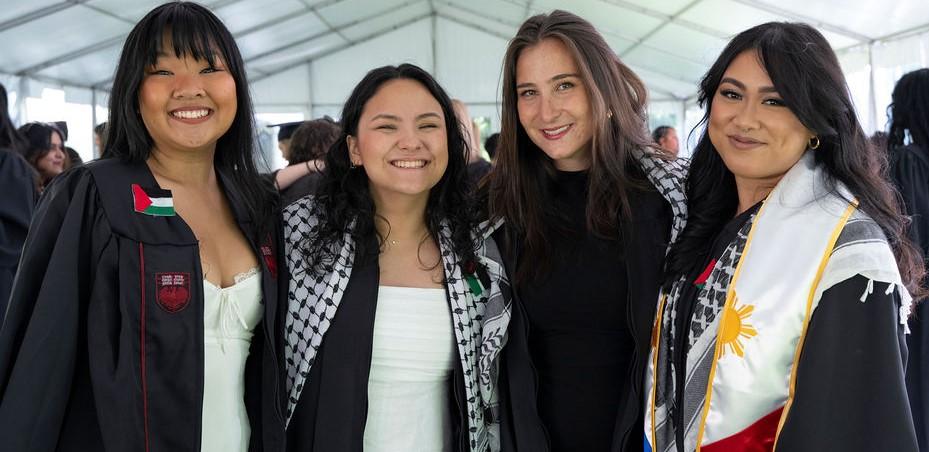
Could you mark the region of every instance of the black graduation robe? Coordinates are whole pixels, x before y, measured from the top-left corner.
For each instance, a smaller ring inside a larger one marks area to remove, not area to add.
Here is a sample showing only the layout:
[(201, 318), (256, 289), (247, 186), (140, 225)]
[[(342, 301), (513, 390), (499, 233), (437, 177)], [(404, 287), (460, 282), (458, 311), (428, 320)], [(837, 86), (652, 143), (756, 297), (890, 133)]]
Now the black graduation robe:
[(0, 192), (4, 197), (0, 205), (0, 324), (2, 324), (12, 284), (35, 205), (36, 197), (36, 177), (31, 165), (14, 151), (10, 150), (0, 149)]
[[(914, 145), (894, 149), (891, 153), (891, 176), (903, 199), (907, 216), (911, 216), (912, 221), (908, 229), (909, 237), (922, 252), (924, 257), (929, 256), (929, 155), (927, 150)], [(929, 329), (925, 324), (929, 319), (929, 305), (924, 300), (915, 305), (909, 324), (912, 333), (906, 337), (909, 351), (906, 372), (906, 383), (920, 450), (929, 452)], [(924, 288), (929, 281), (923, 280)]]
[[(810, 319), (808, 330), (804, 338), (796, 375), (795, 395), (777, 442), (776, 452), (815, 452), (828, 451), (861, 452), (893, 451), (898, 452), (917, 452), (917, 447), (905, 389), (903, 364), (907, 358), (907, 350), (900, 318), (901, 301), (898, 291), (887, 292), (888, 283), (874, 281), (866, 302), (860, 299), (869, 287), (869, 279), (859, 273), (825, 290)], [(760, 207), (760, 202), (729, 222), (717, 236), (705, 263), (720, 256), (743, 226)], [(698, 291), (692, 283), (681, 292), (679, 316), (689, 319), (693, 317)], [(677, 338), (686, 337), (689, 332), (689, 322), (676, 322)], [(706, 266), (698, 265), (687, 279), (694, 281)], [(683, 406), (682, 393), (675, 394), (677, 406)], [(765, 447), (772, 447), (775, 439), (772, 435)], [(839, 244), (848, 241), (843, 234), (839, 239)], [(683, 450), (683, 442), (678, 440), (678, 450)], [(675, 359), (687, 360), (686, 354)], [(873, 239), (873, 235), (863, 237)]]
[[(364, 257), (364, 251), (360, 250), (350, 280), (340, 303), (338, 313), (328, 331), (315, 359), (287, 431), (289, 452), (329, 451), (334, 452), (362, 452), (365, 425), (367, 418), (367, 393), (374, 339), (374, 325), (379, 283), (378, 255)], [(466, 405), (461, 360), (456, 358), (452, 374), (449, 406), (452, 422), (453, 450), (457, 452), (469, 452), (467, 432), (461, 428), (467, 424)], [(367, 247), (377, 247), (377, 242), (372, 238)]]
[[(46, 190), (36, 212), (13, 289), (7, 320), (0, 331), (0, 449), (12, 452), (77, 451), (147, 451), (195, 452), (200, 450), (203, 385), (203, 283), (197, 239), (179, 216), (157, 217), (135, 212), (131, 184), (157, 190), (158, 184), (144, 163), (129, 164), (114, 160), (105, 160), (78, 167), (58, 177)], [(256, 328), (245, 373), (246, 401), (252, 430), (250, 450), (283, 450), (283, 377), (278, 356), (280, 323), (278, 265), (279, 233), (271, 227), (272, 235), (258, 243), (246, 232), (262, 270), (264, 314), (261, 326)], [(252, 231), (250, 217), (226, 175), (218, 175), (242, 231)]]

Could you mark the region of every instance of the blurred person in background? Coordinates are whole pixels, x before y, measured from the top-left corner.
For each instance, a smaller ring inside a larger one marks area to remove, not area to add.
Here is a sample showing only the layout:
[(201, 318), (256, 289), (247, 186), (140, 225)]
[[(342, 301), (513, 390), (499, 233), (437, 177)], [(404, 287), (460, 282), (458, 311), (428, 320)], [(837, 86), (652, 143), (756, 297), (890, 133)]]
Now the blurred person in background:
[(494, 160), (500, 135), (499, 133), (493, 133), (485, 140), (484, 147), (486, 151), (492, 162)]
[(287, 159), (290, 167), (298, 166), (297, 171), (305, 170), (305, 175), (301, 177), (288, 186), (281, 186), (282, 175), (278, 180), (282, 201), (282, 205), (286, 206), (291, 202), (315, 191), (318, 180), (318, 176), (323, 166), (323, 158), (328, 150), (338, 138), (341, 131), (340, 125), (327, 116), (326, 117), (304, 122), (296, 129), (290, 139)]
[(305, 121), (295, 121), (293, 122), (283, 123), (270, 125), (269, 127), (279, 127), (277, 137), (278, 147), (281, 152), (284, 159), (289, 160), (291, 138), (296, 129)]
[(490, 163), (482, 158), (479, 133), (476, 123), (471, 118), (467, 105), (457, 99), (453, 99), (454, 110), (461, 129), (469, 150), (467, 171), (469, 183), (475, 188), (478, 182), (489, 172), (491, 167)]
[(107, 130), (107, 122), (103, 122), (94, 127), (94, 144), (96, 151), (96, 156), (102, 156), (104, 150), (106, 146)]
[[(886, 138), (890, 161), (890, 174), (903, 200), (906, 213), (911, 219), (907, 232), (910, 238), (922, 252), (924, 261), (929, 255), (929, 69), (924, 68), (906, 74), (898, 81), (892, 93), (892, 102), (888, 109), (890, 118), (890, 131)], [(914, 309), (909, 321), (911, 332), (906, 338), (909, 352), (906, 370), (906, 383), (920, 450), (929, 451), (929, 325), (929, 307), (925, 300), (920, 300)], [(928, 282), (924, 279), (923, 286)]]
[(22, 137), (14, 126), (8, 112), (8, 99), (6, 89), (0, 83), (0, 192), (2, 196), (0, 203), (0, 325), (2, 325), (11, 288), (34, 209), (36, 197), (36, 174), (33, 168), (19, 153), (26, 147), (26, 139)]
[(83, 164), (83, 160), (77, 151), (73, 148), (67, 145), (69, 137), (69, 129), (66, 121), (55, 121), (48, 124), (55, 126), (60, 132), (64, 151), (68, 158), (65, 170), (75, 166)]
[(669, 152), (672, 155), (676, 157), (679, 155), (679, 141), (677, 133), (673, 127), (667, 126), (659, 126), (652, 132), (652, 138), (657, 145), (662, 149)]
[(30, 122), (19, 128), (19, 132), (26, 140), (26, 145), (22, 153), (26, 159), (34, 168), (38, 175), (37, 183), (39, 192), (42, 192), (53, 179), (64, 171), (69, 166), (69, 159), (64, 147), (64, 137), (60, 129), (51, 124), (39, 122)]

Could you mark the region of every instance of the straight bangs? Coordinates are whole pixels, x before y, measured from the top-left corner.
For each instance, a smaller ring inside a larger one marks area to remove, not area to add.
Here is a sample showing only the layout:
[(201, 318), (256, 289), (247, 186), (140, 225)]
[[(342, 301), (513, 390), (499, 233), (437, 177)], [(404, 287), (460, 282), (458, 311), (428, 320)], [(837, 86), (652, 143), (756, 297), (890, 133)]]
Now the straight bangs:
[[(217, 57), (227, 64), (230, 50), (224, 42), (217, 42), (217, 38), (222, 40), (225, 30), (219, 26), (214, 18), (195, 13), (188, 9), (179, 7), (164, 9), (149, 22), (147, 29), (141, 31), (141, 41), (146, 48), (140, 49), (145, 57), (146, 66), (153, 66), (160, 55), (164, 54), (168, 55), (172, 54), (179, 58), (189, 56), (197, 60), (207, 61), (211, 66), (215, 66)], [(165, 44), (170, 44), (171, 49), (164, 49)]]

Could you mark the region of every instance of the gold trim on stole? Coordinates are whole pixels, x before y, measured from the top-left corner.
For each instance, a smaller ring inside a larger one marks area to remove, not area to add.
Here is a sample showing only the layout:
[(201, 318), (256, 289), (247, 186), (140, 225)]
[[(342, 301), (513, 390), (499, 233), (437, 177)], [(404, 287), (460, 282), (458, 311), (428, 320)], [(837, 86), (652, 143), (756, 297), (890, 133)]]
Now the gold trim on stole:
[(800, 357), (809, 325), (815, 293), (832, 253), (839, 236), (846, 225), (850, 217), (857, 208), (857, 202), (852, 202), (846, 209), (841, 218), (838, 224), (833, 231), (828, 243), (827, 251), (822, 258), (815, 278), (809, 292), (803, 326), (798, 342), (794, 357), (789, 384), (788, 397), (777, 428), (774, 445), (771, 451), (776, 451), (781, 432), (783, 428), (794, 399), (797, 371)]
[[(735, 286), (741, 272), (743, 262), (749, 251), (758, 222), (768, 204), (766, 199), (755, 216), (742, 252), (732, 278), (729, 283), (729, 287), (721, 318), (720, 319), (720, 325), (726, 324), (726, 318), (734, 303), (735, 295)], [(718, 333), (714, 352), (714, 356), (710, 371), (705, 399), (703, 412), (700, 423), (696, 440), (696, 452), (700, 452), (707, 418), (709, 412), (713, 386), (718, 361), (721, 354), (723, 344), (718, 339)]]

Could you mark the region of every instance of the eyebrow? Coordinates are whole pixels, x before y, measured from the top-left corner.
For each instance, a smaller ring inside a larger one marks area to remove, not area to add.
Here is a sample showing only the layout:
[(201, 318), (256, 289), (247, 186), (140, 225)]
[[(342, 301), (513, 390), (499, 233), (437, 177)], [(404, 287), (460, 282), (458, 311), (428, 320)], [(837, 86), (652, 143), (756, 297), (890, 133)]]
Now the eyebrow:
[[(565, 73), (563, 74), (559, 74), (554, 76), (549, 79), (549, 81), (556, 81), (567, 78), (573, 77), (580, 78), (579, 74), (575, 73)], [(535, 86), (535, 84), (530, 82), (525, 83), (517, 84), (516, 89)]]
[[(748, 90), (745, 84), (737, 80), (730, 77), (726, 77), (721, 80), (719, 84), (725, 83), (729, 83), (734, 85), (742, 90)], [(778, 93), (778, 91), (775, 87), (771, 86), (763, 86), (757, 90), (761, 93)]]
[[(400, 117), (395, 115), (384, 113), (379, 114), (371, 118), (371, 122), (380, 119), (390, 120), (397, 121), (401, 121)], [(429, 112), (418, 115), (415, 120), (419, 120), (429, 118), (440, 119), (442, 116), (437, 113), (433, 112)]]

